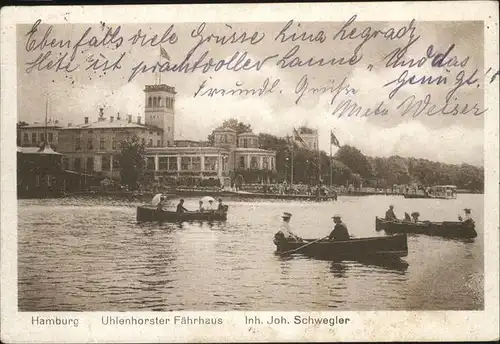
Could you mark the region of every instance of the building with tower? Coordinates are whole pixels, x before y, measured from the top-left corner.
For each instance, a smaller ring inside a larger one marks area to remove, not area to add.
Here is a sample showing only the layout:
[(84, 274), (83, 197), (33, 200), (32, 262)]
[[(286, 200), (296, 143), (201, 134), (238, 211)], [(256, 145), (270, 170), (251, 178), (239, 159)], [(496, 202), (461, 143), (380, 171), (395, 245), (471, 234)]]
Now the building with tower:
[(174, 108), (175, 104), (175, 87), (162, 84), (160, 85), (146, 85), (144, 90), (145, 96), (145, 125), (159, 128), (163, 130), (162, 139), (162, 146), (174, 146), (175, 118)]
[[(276, 152), (258, 148), (258, 136), (252, 132), (238, 133), (229, 128), (218, 128), (213, 131), (214, 142), (207, 142), (192, 140), (175, 140), (175, 88), (164, 84), (158, 85), (146, 85), (144, 91), (145, 98), (144, 122), (139, 114), (135, 119), (130, 115), (110, 114), (105, 112), (104, 108), (100, 108), (96, 120), (91, 120), (90, 116), (84, 116), (82, 124), (55, 127), (52, 139), (57, 140), (58, 152), (63, 154), (62, 163), (64, 170), (75, 171), (120, 180), (120, 169), (118, 158), (120, 151), (119, 142), (129, 137), (138, 136), (146, 146), (147, 164), (147, 174), (151, 180), (168, 184), (174, 179), (189, 179), (191, 184), (196, 184), (205, 179), (213, 179), (217, 184), (228, 185), (236, 173), (265, 171), (270, 172), (275, 171)], [(31, 140), (31, 132), (25, 134), (22, 128), (18, 128), (19, 141), (24, 142), (26, 135)], [(32, 130), (32, 126), (27, 126), (25, 130)], [(259, 181), (265, 181), (262, 176)], [(38, 134), (36, 142), (40, 139)]]

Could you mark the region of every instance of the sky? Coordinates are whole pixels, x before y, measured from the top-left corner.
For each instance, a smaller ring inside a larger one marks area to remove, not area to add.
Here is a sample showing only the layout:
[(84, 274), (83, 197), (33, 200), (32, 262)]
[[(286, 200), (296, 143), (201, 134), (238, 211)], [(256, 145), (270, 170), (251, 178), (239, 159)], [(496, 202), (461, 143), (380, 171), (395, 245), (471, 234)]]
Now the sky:
[[(446, 97), (459, 76), (464, 80), (478, 70), (478, 80), (460, 87), (449, 100), (450, 109), (456, 104), (483, 109), (484, 96), (483, 29), (481, 22), (359, 22), (355, 21), (345, 28), (346, 35), (355, 27), (355, 35), (368, 30), (386, 32), (392, 28), (403, 36), (399, 39), (389, 39), (380, 34), (361, 45), (362, 37), (341, 40), (332, 38), (347, 24), (343, 22), (292, 22), (283, 35), (278, 35), (287, 23), (207, 23), (202, 31), (199, 23), (176, 23), (170, 32), (176, 32), (177, 42), (161, 44), (170, 57), (170, 64), (180, 63), (199, 41), (200, 37), (231, 35), (238, 37), (245, 31), (248, 36), (263, 37), (258, 43), (240, 42), (221, 45), (213, 37), (194, 50), (191, 61), (195, 61), (205, 52), (216, 61), (229, 58), (239, 51), (256, 62), (278, 53), (278, 58), (267, 59), (260, 70), (194, 72), (190, 73), (163, 72), (161, 82), (176, 87), (176, 139), (202, 140), (224, 120), (233, 117), (250, 124), (256, 133), (263, 132), (281, 136), (291, 134), (294, 127), (305, 125), (319, 130), (321, 149), (330, 152), (329, 133), (332, 129), (341, 143), (356, 146), (366, 155), (386, 157), (391, 155), (410, 156), (450, 163), (483, 165), (484, 115), (460, 114), (455, 116), (438, 114), (431, 116), (423, 113), (415, 117), (410, 113), (402, 115), (402, 104), (408, 104), (408, 99), (423, 100), (428, 95), (437, 108), (444, 106)], [(105, 115), (128, 114), (144, 117), (144, 85), (157, 83), (157, 76), (151, 72), (138, 75), (129, 82), (132, 69), (140, 62), (151, 65), (160, 60), (160, 46), (133, 44), (127, 40), (140, 30), (149, 37), (166, 33), (171, 24), (121, 25), (117, 37), (124, 37), (121, 46), (98, 44), (109, 30), (116, 30), (118, 25), (109, 26), (104, 23), (91, 26), (74, 24), (54, 25), (47, 34), (46, 42), (70, 40), (69, 47), (37, 47), (50, 27), (42, 23), (33, 34), (29, 35), (32, 25), (19, 25), (17, 33), (18, 89), (18, 119), (30, 122), (44, 120), (46, 98), (49, 104), (49, 117), (64, 123), (81, 124), (86, 116), (96, 121), (100, 107), (104, 107)], [(384, 57), (396, 49), (405, 47), (413, 39), (414, 43), (410, 45), (402, 59), (406, 60), (423, 58), (432, 44), (434, 53), (444, 53), (452, 47), (444, 62), (456, 61), (445, 66), (433, 66), (431, 58), (419, 67), (408, 68), (402, 67), (388, 68)], [(71, 56), (74, 46), (88, 28), (90, 33), (83, 40), (99, 46), (77, 48), (70, 73), (64, 71), (29, 69), (30, 63), (49, 51), (54, 59), (68, 52)], [(357, 48), (356, 56), (361, 57), (355, 65), (284, 67), (276, 62), (296, 45), (300, 47), (297, 55), (303, 60), (323, 58), (349, 59)], [(207, 87), (228, 88), (260, 88), (267, 78), (270, 84), (280, 79), (274, 92), (261, 96), (193, 96), (204, 80)], [(381, 101), (387, 112), (386, 116), (350, 117), (333, 112), (345, 101), (354, 102), (363, 109), (375, 109)], [(341, 92), (335, 99), (332, 93), (308, 92), (296, 103), (301, 80), (307, 80), (309, 89), (330, 85), (337, 86), (343, 82), (356, 92)], [(91, 58), (109, 58), (110, 64), (123, 53), (120, 69), (104, 71), (85, 70)], [(403, 87), (390, 99), (391, 88), (382, 86), (392, 81), (392, 86), (397, 85), (397, 80), (409, 79), (414, 74), (414, 84)], [(315, 42), (289, 39), (283, 43), (281, 39), (295, 33), (295, 39), (302, 33), (317, 38)], [(419, 84), (420, 77), (431, 77), (435, 81), (440, 76), (447, 79), (439, 85)], [(198, 36), (190, 37), (193, 30)]]

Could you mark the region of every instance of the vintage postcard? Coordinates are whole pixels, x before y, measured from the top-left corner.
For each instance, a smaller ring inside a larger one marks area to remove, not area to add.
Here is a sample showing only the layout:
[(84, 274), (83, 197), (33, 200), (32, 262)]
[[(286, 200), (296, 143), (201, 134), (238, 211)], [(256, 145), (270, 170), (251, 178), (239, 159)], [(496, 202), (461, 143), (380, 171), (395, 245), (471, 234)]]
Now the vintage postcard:
[(498, 8), (494, 2), (446, 2), (142, 6), (5, 7), (1, 13), (1, 339), (7, 343), (130, 342), (212, 342), (492, 340), (499, 339), (499, 83)]

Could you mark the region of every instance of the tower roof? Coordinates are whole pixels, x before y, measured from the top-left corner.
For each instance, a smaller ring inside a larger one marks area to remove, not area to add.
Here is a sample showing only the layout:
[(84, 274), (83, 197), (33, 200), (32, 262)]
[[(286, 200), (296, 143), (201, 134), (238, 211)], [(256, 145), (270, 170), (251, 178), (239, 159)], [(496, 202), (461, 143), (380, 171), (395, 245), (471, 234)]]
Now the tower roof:
[(176, 94), (175, 87), (164, 84), (160, 84), (158, 85), (146, 85), (144, 91), (145, 92), (147, 92), (162, 91), (171, 93)]

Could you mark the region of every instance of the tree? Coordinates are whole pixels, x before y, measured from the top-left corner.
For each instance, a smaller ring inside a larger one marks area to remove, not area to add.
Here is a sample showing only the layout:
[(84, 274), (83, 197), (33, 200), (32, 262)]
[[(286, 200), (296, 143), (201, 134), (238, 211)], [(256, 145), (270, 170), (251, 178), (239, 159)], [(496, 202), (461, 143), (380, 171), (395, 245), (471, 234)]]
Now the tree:
[(337, 152), (334, 157), (337, 160), (345, 164), (354, 173), (358, 173), (362, 177), (367, 179), (372, 177), (373, 173), (372, 168), (367, 158), (362, 154), (360, 150), (354, 147), (347, 145), (343, 145)]
[(213, 146), (215, 142), (215, 137), (213, 133), (214, 132), (210, 133), (207, 137), (207, 140), (210, 146)]
[(230, 128), (234, 130), (239, 134), (251, 131), (251, 126), (250, 124), (246, 124), (242, 122), (235, 118), (231, 118), (227, 120), (224, 120), (223, 124), (219, 127), (220, 129), (225, 128)]
[(389, 185), (400, 184), (406, 184), (410, 182), (411, 178), (409, 172), (407, 161), (403, 158), (399, 156), (392, 156), (387, 159), (382, 159), (378, 158), (377, 160), (378, 176), (386, 180)]
[(301, 134), (315, 134), (316, 132), (315, 130), (303, 125), (298, 128), (298, 132)]
[(25, 127), (29, 125), (30, 124), (24, 121), (19, 121), (17, 124), (17, 128)]
[(120, 171), (121, 180), (122, 184), (128, 185), (129, 189), (134, 190), (138, 187), (139, 182), (145, 174), (147, 162), (145, 151), (145, 143), (141, 141), (139, 137), (135, 135), (132, 137), (128, 137), (124, 140), (120, 141), (120, 153), (118, 156), (121, 170)]

